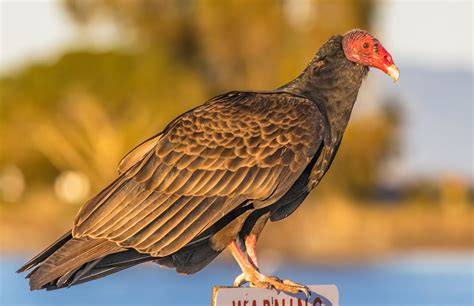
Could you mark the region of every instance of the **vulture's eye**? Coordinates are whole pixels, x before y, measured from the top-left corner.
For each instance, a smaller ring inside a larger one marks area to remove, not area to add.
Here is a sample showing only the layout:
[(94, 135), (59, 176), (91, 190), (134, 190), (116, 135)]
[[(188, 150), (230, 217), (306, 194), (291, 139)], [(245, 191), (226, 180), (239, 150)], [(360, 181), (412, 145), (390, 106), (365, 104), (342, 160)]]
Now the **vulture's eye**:
[(369, 46), (369, 45), (366, 41), (363, 45), (363, 48), (367, 49)]

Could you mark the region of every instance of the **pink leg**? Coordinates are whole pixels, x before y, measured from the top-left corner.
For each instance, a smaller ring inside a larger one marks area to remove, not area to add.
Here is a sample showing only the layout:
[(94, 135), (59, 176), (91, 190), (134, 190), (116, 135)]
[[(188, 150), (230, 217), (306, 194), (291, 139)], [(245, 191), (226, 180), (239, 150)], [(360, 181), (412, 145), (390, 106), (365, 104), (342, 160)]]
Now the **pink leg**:
[(253, 264), (257, 269), (258, 271), (258, 265), (256, 253), (256, 248), (257, 236), (254, 234), (249, 234), (245, 239), (245, 243), (247, 254)]
[(238, 263), (242, 271), (249, 271), (255, 268), (252, 263), (248, 261), (247, 256), (247, 254), (243, 251), (241, 249), (238, 244), (234, 239), (229, 245), (228, 247), (237, 263)]

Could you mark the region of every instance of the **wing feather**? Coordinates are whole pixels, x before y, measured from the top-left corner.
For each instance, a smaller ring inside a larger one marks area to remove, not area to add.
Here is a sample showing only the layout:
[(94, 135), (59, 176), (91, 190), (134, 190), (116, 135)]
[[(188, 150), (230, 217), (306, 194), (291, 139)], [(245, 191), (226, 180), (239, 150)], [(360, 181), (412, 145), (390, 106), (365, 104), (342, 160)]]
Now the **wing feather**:
[(157, 218), (166, 210), (173, 205), (175, 201), (180, 197), (176, 195), (162, 195), (154, 202), (150, 202), (146, 207), (141, 209), (135, 214), (129, 217), (129, 222), (123, 224), (118, 228), (113, 231), (110, 235), (114, 241), (123, 241), (130, 237), (132, 233), (138, 232), (142, 228)]
[[(126, 204), (127, 206), (120, 209), (116, 209), (107, 216), (107, 219), (103, 219), (99, 226), (91, 228), (90, 236), (99, 236), (113, 229), (119, 228), (121, 226), (128, 223), (132, 217), (147, 208), (146, 203), (150, 204), (152, 199), (150, 197), (156, 198), (157, 194), (152, 191), (154, 190), (143, 190), (135, 197), (130, 197)], [(124, 214), (125, 211), (129, 213)], [(136, 209), (140, 207), (141, 209)]]
[(140, 160), (155, 147), (162, 133), (154, 136), (148, 139), (136, 147), (132, 150), (121, 160), (119, 164), (118, 169), (119, 174), (125, 173), (128, 170)]
[[(94, 224), (90, 226), (88, 231), (91, 235), (101, 227), (107, 223), (113, 221), (119, 216), (132, 201), (137, 201), (145, 192), (141, 185), (137, 184), (131, 181), (127, 184), (127, 188), (123, 188), (115, 192), (111, 197), (111, 201), (114, 201), (114, 206), (108, 209), (103, 206), (100, 207), (95, 211), (93, 221), (94, 219)], [(89, 218), (88, 221), (93, 218)]]
[(130, 235), (130, 238), (122, 242), (125, 245), (135, 245), (138, 250), (142, 248), (141, 244), (155, 241), (160, 238), (166, 233), (168, 228), (175, 226), (180, 219), (185, 216), (191, 211), (200, 203), (199, 198), (189, 197), (180, 197), (165, 211), (137, 231)]

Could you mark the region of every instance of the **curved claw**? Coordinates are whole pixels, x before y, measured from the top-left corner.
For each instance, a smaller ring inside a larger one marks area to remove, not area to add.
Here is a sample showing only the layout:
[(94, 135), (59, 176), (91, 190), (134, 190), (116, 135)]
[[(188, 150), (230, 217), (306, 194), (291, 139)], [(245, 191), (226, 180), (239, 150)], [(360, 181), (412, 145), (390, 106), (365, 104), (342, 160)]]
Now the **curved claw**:
[(295, 287), (296, 287), (298, 291), (304, 293), (306, 298), (308, 298), (308, 300), (311, 296), (311, 292), (310, 288), (305, 285), (302, 285), (294, 282), (290, 280), (283, 280), (283, 283), (290, 286)]
[(243, 273), (242, 273), (236, 277), (233, 283), (234, 286), (236, 287), (240, 287), (249, 282), (248, 281), (246, 278), (246, 275)]

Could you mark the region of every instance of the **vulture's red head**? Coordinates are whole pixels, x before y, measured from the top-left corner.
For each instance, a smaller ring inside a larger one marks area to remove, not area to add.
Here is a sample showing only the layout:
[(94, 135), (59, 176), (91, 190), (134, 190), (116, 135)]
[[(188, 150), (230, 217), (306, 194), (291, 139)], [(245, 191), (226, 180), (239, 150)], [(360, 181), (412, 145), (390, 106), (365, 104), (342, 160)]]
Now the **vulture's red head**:
[(397, 81), (399, 77), (399, 71), (393, 61), (392, 57), (377, 39), (367, 32), (362, 30), (352, 30), (343, 35), (342, 43), (345, 56), (351, 61), (359, 64), (376, 68), (381, 70)]

